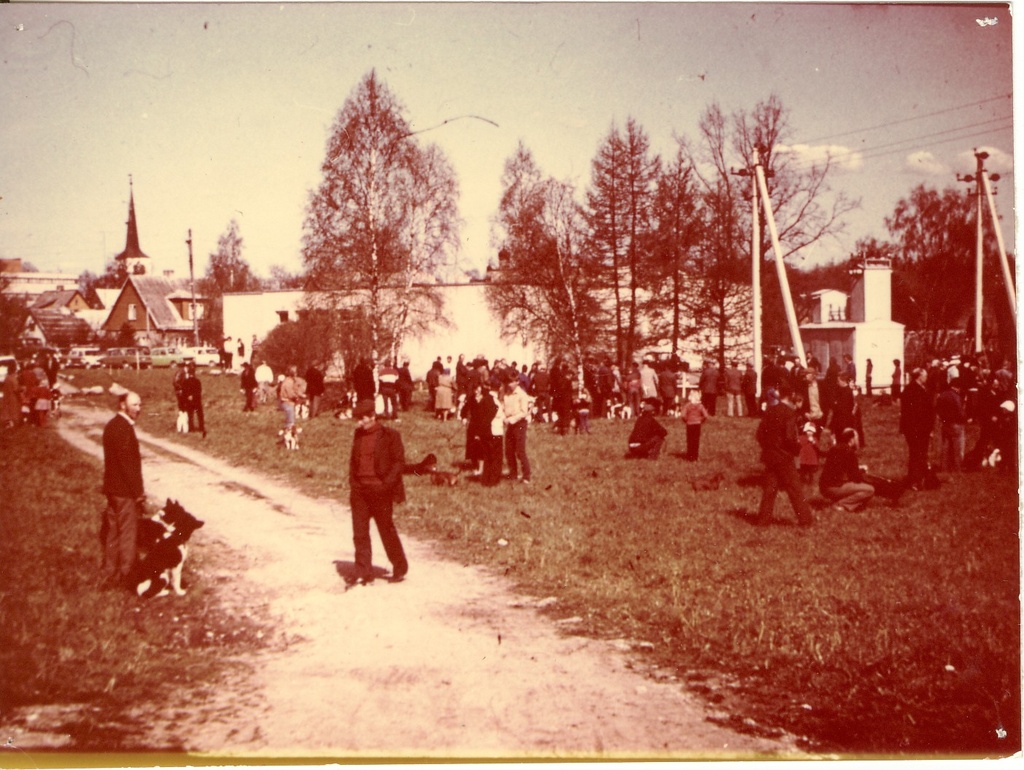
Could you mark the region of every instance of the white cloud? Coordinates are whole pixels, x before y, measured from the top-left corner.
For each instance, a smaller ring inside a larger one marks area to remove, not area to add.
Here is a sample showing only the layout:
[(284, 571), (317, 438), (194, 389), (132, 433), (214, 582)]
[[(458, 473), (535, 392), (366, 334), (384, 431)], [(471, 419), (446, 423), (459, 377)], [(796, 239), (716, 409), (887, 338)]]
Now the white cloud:
[(947, 166), (937, 159), (933, 152), (922, 150), (909, 154), (904, 161), (904, 169), (919, 174), (930, 176), (949, 176), (953, 173)]
[[(978, 152), (988, 153), (989, 157), (984, 160), (984, 168), (990, 173), (1004, 174), (1013, 171), (1013, 156), (997, 148), (990, 146), (977, 147)], [(957, 170), (965, 174), (976, 171), (977, 163), (973, 150), (962, 152), (956, 158)]]
[(837, 170), (852, 171), (859, 171), (863, 166), (863, 158), (860, 152), (852, 150), (848, 147), (840, 145), (816, 145), (799, 144), (790, 146), (780, 145), (776, 151), (790, 153), (797, 164), (809, 167), (815, 165), (821, 166), (828, 162)]

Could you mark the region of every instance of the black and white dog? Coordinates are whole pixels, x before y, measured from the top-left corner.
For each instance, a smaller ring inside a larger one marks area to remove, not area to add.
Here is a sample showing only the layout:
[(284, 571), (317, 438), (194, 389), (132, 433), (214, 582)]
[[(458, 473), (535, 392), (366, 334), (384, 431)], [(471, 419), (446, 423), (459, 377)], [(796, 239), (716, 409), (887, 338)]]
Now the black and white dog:
[(175, 500), (167, 499), (165, 507), (153, 517), (140, 520), (137, 530), (137, 544), (141, 555), (130, 576), (131, 582), (140, 598), (151, 598), (169, 595), (171, 589), (178, 596), (186, 594), (181, 584), (182, 571), (188, 552), (188, 543), (194, 531), (202, 527), (204, 522), (196, 518)]

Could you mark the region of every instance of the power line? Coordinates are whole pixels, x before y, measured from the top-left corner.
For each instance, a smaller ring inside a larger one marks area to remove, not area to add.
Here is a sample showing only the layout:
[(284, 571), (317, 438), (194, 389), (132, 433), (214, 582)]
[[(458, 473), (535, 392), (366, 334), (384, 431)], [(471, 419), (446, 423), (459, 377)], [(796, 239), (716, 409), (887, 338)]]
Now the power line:
[(980, 105), (999, 100), (1012, 98), (1012, 92), (1001, 95), (920, 115), (880, 124), (872, 126), (824, 136), (805, 141), (809, 144), (845, 136), (876, 130), (919, 120)]
[[(1007, 125), (995, 126), (985, 131), (974, 132), (965, 135), (943, 140), (929, 142), (933, 144), (940, 144), (981, 135), (992, 132), (1013, 129), (1012, 116), (1002, 116), (987, 120), (958, 126), (941, 131), (912, 136), (901, 140), (859, 149), (853, 149), (843, 152), (829, 155), (829, 161), (841, 160), (859, 155), (863, 159), (871, 158), (902, 151), (908, 148), (890, 150), (887, 148), (898, 148), (902, 145), (909, 145), (952, 133), (960, 132), (975, 128), (1005, 121), (1012, 121)], [(816, 165), (812, 160), (794, 164), (797, 170), (808, 169)], [(879, 154), (878, 150), (887, 150)]]

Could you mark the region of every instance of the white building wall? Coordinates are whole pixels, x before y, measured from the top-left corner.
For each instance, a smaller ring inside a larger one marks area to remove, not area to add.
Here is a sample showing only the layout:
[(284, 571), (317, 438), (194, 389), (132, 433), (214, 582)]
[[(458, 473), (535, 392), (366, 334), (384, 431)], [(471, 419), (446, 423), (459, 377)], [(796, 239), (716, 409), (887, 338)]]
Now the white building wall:
[[(443, 314), (452, 324), (446, 328), (440, 327), (418, 339), (409, 338), (404, 343), (399, 356), (408, 358), (414, 379), (422, 379), (433, 361), (440, 355), (443, 361), (450, 355), (454, 365), (460, 353), (469, 361), (482, 352), (490, 362), (499, 357), (511, 362), (532, 364), (538, 356), (535, 345), (518, 342), (505, 343), (501, 340), (499, 323), (487, 307), (484, 283), (444, 285), (437, 287), (444, 298)], [(252, 335), (262, 340), (279, 322), (296, 319), (305, 295), (300, 291), (280, 291), (227, 294), (223, 297), (224, 333), (236, 342), (240, 337), (246, 345), (246, 360), (251, 360)]]
[(892, 386), (893, 360), (897, 359), (904, 363), (904, 328), (902, 324), (890, 321), (872, 321), (856, 325), (853, 356), (857, 371), (857, 384), (864, 388), (867, 368), (867, 360), (871, 359), (873, 366), (872, 379), (873, 389), (888, 389)]

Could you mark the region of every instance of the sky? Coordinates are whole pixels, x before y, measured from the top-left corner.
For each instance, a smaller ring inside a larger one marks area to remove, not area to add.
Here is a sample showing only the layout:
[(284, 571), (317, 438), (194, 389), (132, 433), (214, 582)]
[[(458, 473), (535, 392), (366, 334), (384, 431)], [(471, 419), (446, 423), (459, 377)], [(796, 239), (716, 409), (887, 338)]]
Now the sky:
[(436, 143), (447, 154), (459, 180), (463, 268), (484, 269), (495, 253), (490, 234), (504, 164), (522, 140), (545, 174), (574, 183), (582, 201), (598, 146), (632, 116), (649, 135), (653, 152), (671, 156), (676, 134), (696, 139), (699, 116), (714, 101), (728, 112), (751, 108), (775, 92), (789, 111), (792, 150), (800, 160), (833, 154), (838, 164), (831, 186), (863, 204), (846, 219), (846, 233), (817, 246), (809, 263), (846, 258), (859, 238), (887, 236), (884, 219), (916, 185), (969, 188), (956, 177), (975, 171), (974, 148), (989, 152), (986, 169), (1002, 176), (996, 197), (1008, 250), (1013, 248), (1012, 19), (1007, 5), (914, 5), (751, 3), (287, 3), (173, 4), (12, 3), (0, 5), (0, 258), (21, 258), (43, 271), (98, 272), (124, 247), (131, 177), (141, 245), (157, 271), (188, 272), (188, 231), (192, 232), (196, 274), (201, 274), (232, 218), (239, 223), (244, 258), (264, 277), (273, 265), (300, 271), (302, 229), (309, 192), (317, 186), (332, 121), (358, 83), (373, 69), (405, 107), (405, 116), (421, 142)]

